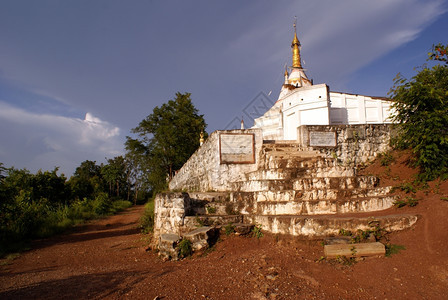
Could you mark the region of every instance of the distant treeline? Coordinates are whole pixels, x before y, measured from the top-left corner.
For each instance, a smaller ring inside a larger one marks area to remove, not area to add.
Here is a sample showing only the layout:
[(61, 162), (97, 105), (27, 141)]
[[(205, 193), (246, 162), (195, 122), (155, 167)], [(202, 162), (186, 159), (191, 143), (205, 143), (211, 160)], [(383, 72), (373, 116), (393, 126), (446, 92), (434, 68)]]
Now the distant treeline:
[(32, 238), (45, 237), (64, 230), (75, 224), (104, 215), (112, 214), (144, 199), (147, 195), (136, 191), (129, 167), (125, 158), (119, 156), (108, 160), (106, 164), (97, 165), (95, 161), (86, 160), (77, 168), (73, 176), (68, 181), (64, 174), (58, 175), (58, 168), (51, 171), (39, 171), (33, 174), (26, 169), (7, 168), (0, 162), (0, 255), (21, 247), (24, 242)]

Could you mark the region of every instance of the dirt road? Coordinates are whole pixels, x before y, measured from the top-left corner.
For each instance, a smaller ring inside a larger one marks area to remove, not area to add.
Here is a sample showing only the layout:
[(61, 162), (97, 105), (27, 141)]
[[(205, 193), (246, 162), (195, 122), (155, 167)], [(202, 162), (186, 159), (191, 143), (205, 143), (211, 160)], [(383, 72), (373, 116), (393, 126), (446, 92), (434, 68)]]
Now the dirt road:
[(9, 264), (0, 266), (0, 299), (7, 299), (240, 299), (448, 299), (448, 253), (447, 249), (448, 233), (448, 202), (440, 200), (440, 195), (429, 196), (416, 207), (402, 210), (420, 214), (421, 218), (414, 229), (391, 235), (392, 242), (407, 247), (402, 252), (389, 258), (370, 258), (350, 266), (315, 261), (324, 254), (319, 241), (301, 241), (291, 238), (265, 235), (261, 240), (245, 237), (225, 237), (209, 253), (176, 262), (162, 262), (153, 251), (145, 251), (148, 237), (141, 234), (137, 228), (139, 218), (144, 207), (134, 207), (120, 214), (76, 228), (72, 232), (33, 243), (32, 250), (23, 253)]

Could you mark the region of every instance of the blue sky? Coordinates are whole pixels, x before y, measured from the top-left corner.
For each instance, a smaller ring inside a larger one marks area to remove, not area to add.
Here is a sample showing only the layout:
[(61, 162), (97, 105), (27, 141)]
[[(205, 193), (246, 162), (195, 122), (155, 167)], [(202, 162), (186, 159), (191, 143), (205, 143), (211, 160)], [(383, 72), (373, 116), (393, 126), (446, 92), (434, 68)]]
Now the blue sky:
[[(298, 18), (298, 33), (302, 46), (302, 56), (307, 73), (315, 82), (329, 84), (330, 90), (375, 96), (386, 96), (396, 74), (400, 72), (410, 78), (414, 73), (414, 67), (424, 64), (432, 43), (447, 43), (448, 19), (448, 0), (399, 0), (235, 1), (68, 0), (64, 1), (0, 0), (0, 161), (7, 167), (27, 168), (33, 171), (57, 167), (69, 177), (80, 163), (86, 159), (104, 162), (105, 157), (110, 158), (123, 153), (123, 143), (130, 130), (158, 106), (173, 98), (176, 92), (190, 92), (195, 105), (205, 117), (209, 132), (224, 128), (235, 118), (241, 118), (244, 109), (262, 91), (275, 101), (282, 83), (285, 64), (290, 65), (294, 15)], [(247, 126), (252, 120), (245, 119)]]

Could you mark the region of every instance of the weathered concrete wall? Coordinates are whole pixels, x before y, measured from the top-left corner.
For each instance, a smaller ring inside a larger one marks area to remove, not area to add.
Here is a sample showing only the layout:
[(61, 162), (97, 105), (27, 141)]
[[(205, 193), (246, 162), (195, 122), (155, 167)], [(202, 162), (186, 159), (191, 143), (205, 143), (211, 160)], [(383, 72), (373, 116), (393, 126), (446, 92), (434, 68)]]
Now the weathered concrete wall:
[[(190, 158), (172, 179), (169, 184), (170, 190), (195, 191), (229, 191), (231, 182), (244, 179), (245, 173), (257, 170), (257, 164), (259, 159), (259, 155), (263, 142), (262, 133), (261, 129), (249, 129), (245, 130), (233, 130), (217, 131), (213, 132), (205, 142)], [(232, 133), (255, 134), (255, 163), (249, 164), (220, 164), (219, 141), (219, 135)]]
[[(298, 127), (298, 143), (303, 147), (312, 150), (317, 150), (327, 157), (337, 159), (338, 163), (342, 165), (354, 165), (363, 164), (373, 160), (381, 153), (390, 150), (391, 124), (364, 124), (362, 125), (326, 125), (322, 126), (316, 125), (307, 125)], [(336, 135), (336, 146), (320, 147), (318, 146), (310, 147), (310, 132), (334, 132)]]

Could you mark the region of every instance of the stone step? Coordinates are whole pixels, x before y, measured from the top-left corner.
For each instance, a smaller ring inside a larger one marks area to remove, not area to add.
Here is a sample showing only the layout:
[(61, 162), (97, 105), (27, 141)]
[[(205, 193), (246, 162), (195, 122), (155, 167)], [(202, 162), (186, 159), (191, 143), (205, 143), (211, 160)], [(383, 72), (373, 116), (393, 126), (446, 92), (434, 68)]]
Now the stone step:
[(375, 176), (358, 176), (352, 177), (328, 177), (322, 178), (313, 177), (294, 179), (269, 179), (255, 180), (241, 181), (232, 183), (232, 190), (237, 191), (245, 191), (250, 192), (261, 191), (284, 190), (300, 190), (300, 191), (316, 189), (342, 189), (365, 188), (372, 188), (378, 186), (379, 182), (379, 178)]
[(300, 147), (300, 144), (296, 142), (292, 142), (288, 140), (263, 140), (263, 147), (274, 146), (295, 146)]
[(230, 198), (230, 193), (226, 192), (190, 192), (189, 195), (190, 197), (189, 210), (187, 211), (187, 215), (225, 215), (230, 213), (232, 209), (228, 207)]
[(315, 158), (323, 156), (320, 152), (316, 151), (306, 151), (294, 149), (276, 149), (265, 153), (266, 156), (269, 156), (277, 158), (295, 158), (293, 159), (300, 158)]
[(198, 200), (193, 203), (189, 210), (188, 215), (228, 215), (233, 210), (233, 206), (228, 200), (226, 203), (218, 202), (212, 202), (205, 200)]
[(391, 196), (385, 196), (381, 197), (375, 197), (339, 200), (328, 200), (306, 201), (281, 201), (277, 202), (265, 201), (256, 202), (252, 205), (247, 205), (246, 207), (242, 207), (242, 212), (260, 215), (314, 215), (335, 214), (362, 213), (371, 212), (384, 210), (392, 207), (395, 201), (395, 198)]
[(318, 165), (317, 163), (313, 163), (309, 161), (304, 161), (292, 164), (287, 161), (280, 163), (274, 161), (269, 163), (263, 164), (259, 170), (246, 173), (246, 180), (265, 180), (284, 179), (308, 177), (352, 177), (356, 175), (356, 171), (353, 165), (346, 165), (335, 163), (332, 165)]
[(212, 226), (214, 227), (222, 225), (241, 223), (243, 222), (243, 215), (199, 215), (197, 216), (185, 216), (183, 225), (180, 231), (184, 234), (187, 233), (199, 227), (208, 226)]
[(327, 200), (347, 199), (383, 196), (390, 194), (392, 187), (376, 187), (374, 188), (364, 188), (342, 189), (314, 189), (301, 191), (299, 190), (274, 190), (266, 191), (244, 192), (232, 192), (229, 199), (233, 202), (244, 201), (242, 202), (267, 201), (275, 202), (280, 201), (298, 201)]
[(365, 230), (372, 229), (371, 225), (372, 221), (379, 222), (380, 226), (389, 232), (403, 230), (411, 227), (417, 222), (418, 216), (409, 214), (392, 215), (371, 217), (367, 215), (363, 216), (336, 216), (332, 215), (314, 216), (292, 216), (258, 215), (251, 215), (245, 216), (245, 222), (261, 225), (262, 230), (276, 234), (288, 234), (296, 236), (301, 236), (311, 238), (320, 238), (328, 236), (334, 236), (338, 235), (340, 229), (350, 230), (355, 233), (358, 229)]
[(195, 251), (202, 250), (207, 248), (215, 243), (219, 234), (219, 231), (214, 227), (205, 226), (197, 228), (195, 230), (191, 231), (183, 236), (184, 238), (189, 240), (192, 244), (192, 249)]
[(317, 162), (322, 158), (316, 157), (312, 157), (290, 156), (277, 156), (265, 155), (267, 156), (262, 156), (260, 160), (260, 164), (266, 169), (270, 169), (279, 168), (286, 169), (290, 168), (305, 169), (315, 168), (317, 166)]
[(191, 200), (202, 200), (210, 202), (224, 202), (229, 200), (229, 193), (227, 192), (188, 192), (189, 196)]

